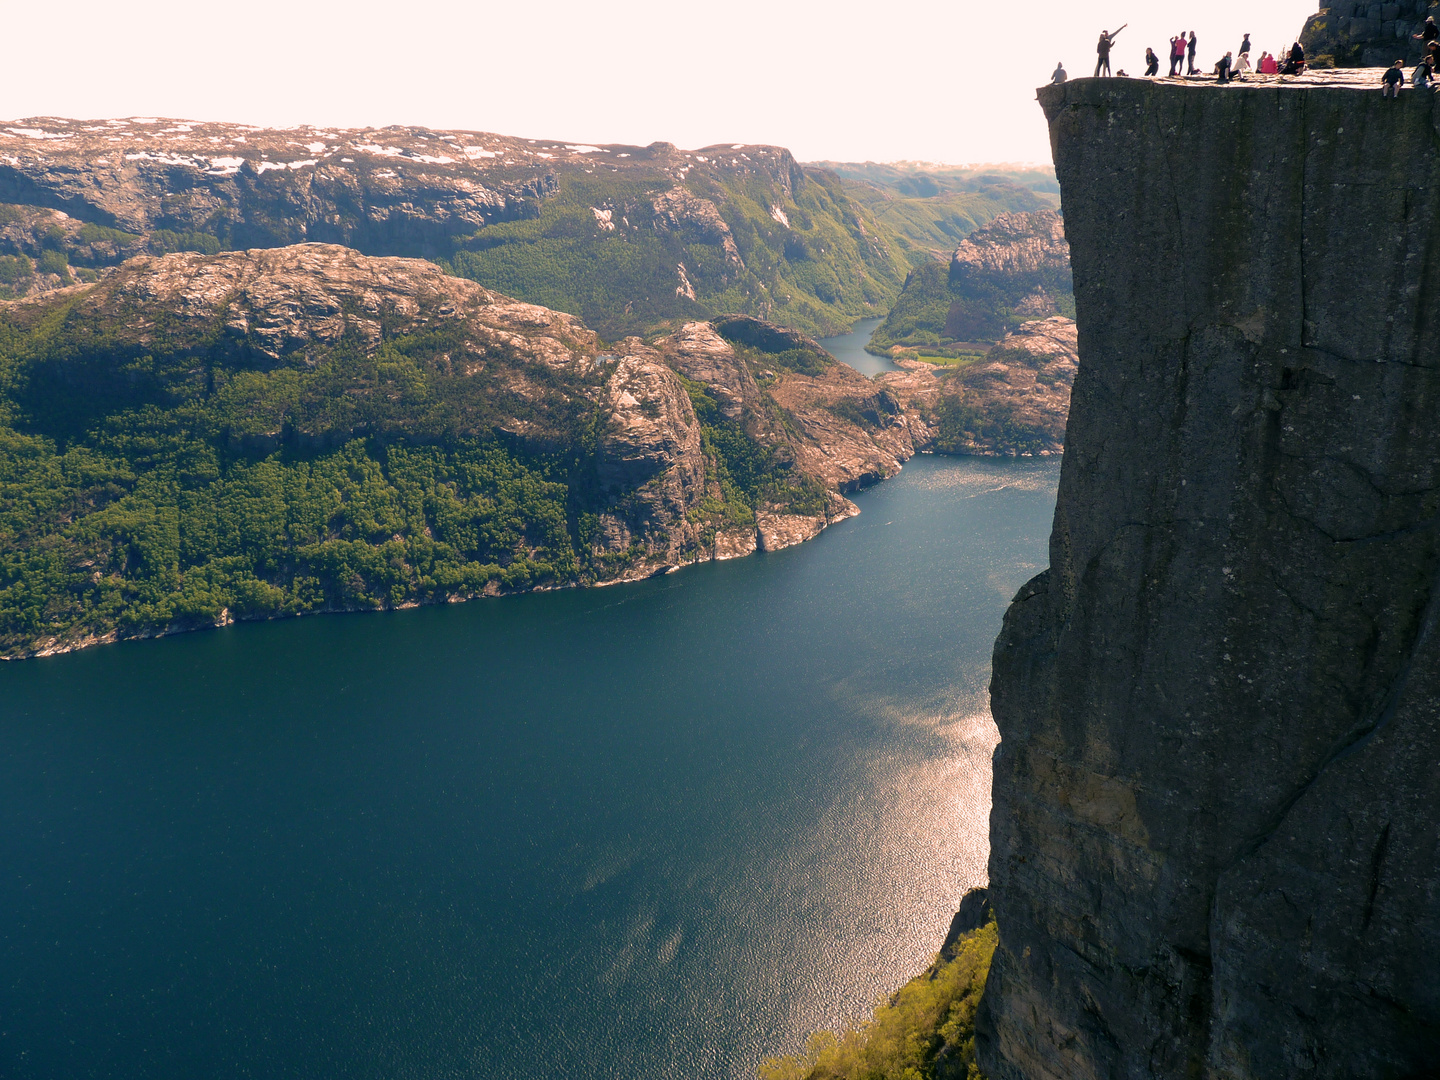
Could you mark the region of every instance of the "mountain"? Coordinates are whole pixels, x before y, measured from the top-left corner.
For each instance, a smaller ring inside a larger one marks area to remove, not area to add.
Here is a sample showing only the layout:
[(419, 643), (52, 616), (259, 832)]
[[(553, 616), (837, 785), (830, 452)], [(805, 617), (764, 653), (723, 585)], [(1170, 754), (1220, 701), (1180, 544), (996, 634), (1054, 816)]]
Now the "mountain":
[(899, 350), (951, 358), (976, 353), (1025, 321), (1059, 314), (1073, 317), (1074, 311), (1068, 248), (1061, 216), (1051, 209), (1034, 212), (1003, 214), (961, 240), (945, 265), (930, 259), (910, 272), (893, 309), (871, 339), (872, 350), (894, 357)]
[(233, 253), (137, 255), (98, 280), (0, 304), (0, 656), (17, 657), (246, 619), (449, 601), (500, 592), (632, 580), (692, 563), (800, 543), (855, 509), (841, 493), (894, 474), (915, 449), (910, 422), (895, 399), (799, 333), (741, 315), (691, 323), (648, 344), (633, 336), (610, 346), (575, 316), (516, 301), (420, 260), (372, 257), (335, 245), (307, 244)]
[[(1440, 1043), (1440, 709), (1440, 436), (1433, 418), (1440, 401), (1440, 166), (1434, 155), (1436, 106), (1422, 94), (1385, 103), (1369, 71), (1286, 84), (1182, 86), (1132, 79), (1080, 79), (1038, 91), (1052, 135), (1073, 258), (1080, 355), (1047, 569), (1017, 592), (995, 646), (991, 706), (1001, 737), (995, 757), (988, 888), (1000, 933), (977, 1021), (979, 1065), (992, 1080), (1087, 1077), (1367, 1080), (1434, 1075)], [(1224, 157), (1156, 167), (1156, 132), (1176, 146), (1228, 146)]]
[(1078, 366), (1076, 323), (1060, 316), (1026, 322), (979, 357), (952, 364), (934, 364), (901, 356), (896, 362), (902, 371), (885, 373), (875, 379), (911, 412), (916, 448), (947, 454), (990, 456), (1049, 456), (1063, 453), (1071, 393)]
[(820, 168), (802, 167), (781, 147), (735, 144), (683, 151), (667, 143), (601, 146), (402, 126), (383, 129), (277, 129), (144, 118), (85, 121), (34, 118), (0, 124), (0, 291), (13, 297), (87, 278), (133, 254), (277, 247), (302, 242), (335, 242), (372, 255), (423, 256), (493, 289), (579, 316), (608, 339), (659, 332), (721, 313), (742, 312), (815, 333), (843, 331), (857, 318), (887, 312), (910, 268), (914, 243), (931, 243), (931, 226), (915, 227), (907, 215), (962, 215), (933, 226), (958, 232), (1035, 197), (1024, 188), (985, 186), (957, 198), (967, 209), (913, 210), (927, 200), (904, 200)]
[(934, 258), (947, 258), (958, 243), (967, 235), (1003, 213), (1035, 211), (1058, 206), (1058, 190), (1052, 170), (995, 168), (970, 169), (915, 163), (886, 164), (821, 162), (814, 165), (834, 173), (846, 182), (847, 193), (908, 244), (912, 266), (923, 266)]

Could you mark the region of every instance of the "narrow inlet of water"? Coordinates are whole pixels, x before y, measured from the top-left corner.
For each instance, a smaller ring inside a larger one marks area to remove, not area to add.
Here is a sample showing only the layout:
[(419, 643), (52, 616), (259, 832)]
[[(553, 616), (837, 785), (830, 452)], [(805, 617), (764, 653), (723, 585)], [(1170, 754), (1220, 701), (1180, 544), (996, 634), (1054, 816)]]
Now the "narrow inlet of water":
[(789, 551), (691, 568), (642, 584), (485, 600), (462, 605), (261, 623), (0, 666), (0, 1075), (10, 1078), (282, 1077), (743, 1080), (765, 1056), (800, 1048), (808, 1032), (853, 1021), (929, 961), (964, 890), (985, 881), (992, 725), (987, 711), (990, 651), (1010, 596), (1044, 566), (1059, 464), (923, 458), (856, 499), (864, 513)]
[(865, 348), (874, 332), (884, 320), (880, 318), (859, 320), (850, 334), (820, 339), (820, 343), (838, 359), (863, 374), (872, 377), (883, 372), (899, 369), (889, 359), (866, 352)]

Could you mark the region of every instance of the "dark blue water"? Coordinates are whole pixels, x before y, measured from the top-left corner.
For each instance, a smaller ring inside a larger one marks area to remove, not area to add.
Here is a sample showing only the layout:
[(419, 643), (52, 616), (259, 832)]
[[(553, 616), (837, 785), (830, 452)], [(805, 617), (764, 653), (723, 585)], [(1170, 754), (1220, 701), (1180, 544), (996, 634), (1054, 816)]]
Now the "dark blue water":
[(985, 709), (989, 654), (1007, 598), (1044, 564), (1058, 466), (919, 458), (898, 478), (857, 497), (864, 514), (793, 550), (685, 570), (642, 584), (397, 612), (256, 624), (0, 666), (0, 1077), (739, 1078), (818, 1027), (850, 1021), (929, 960), (964, 889), (983, 880), (992, 727)]
[(865, 347), (875, 330), (884, 320), (879, 318), (858, 321), (850, 334), (820, 339), (821, 343), (838, 359), (865, 375), (870, 376), (898, 369), (890, 360), (866, 352)]

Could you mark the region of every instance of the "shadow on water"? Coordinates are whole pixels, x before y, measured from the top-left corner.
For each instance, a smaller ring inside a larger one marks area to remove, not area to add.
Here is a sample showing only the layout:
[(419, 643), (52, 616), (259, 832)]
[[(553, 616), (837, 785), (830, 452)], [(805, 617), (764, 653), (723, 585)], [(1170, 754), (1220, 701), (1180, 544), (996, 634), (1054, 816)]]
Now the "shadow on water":
[(0, 667), (0, 1073), (13, 1080), (56, 1077), (748, 1077), (763, 1056), (799, 1047), (810, 1030), (851, 1020), (929, 960), (965, 887), (984, 881), (992, 727), (986, 707), (990, 649), (1009, 596), (1044, 565), (1058, 465), (918, 459), (897, 479), (857, 496), (864, 513), (794, 550), (688, 569), (652, 582), (382, 614), (315, 617), (121, 645)]

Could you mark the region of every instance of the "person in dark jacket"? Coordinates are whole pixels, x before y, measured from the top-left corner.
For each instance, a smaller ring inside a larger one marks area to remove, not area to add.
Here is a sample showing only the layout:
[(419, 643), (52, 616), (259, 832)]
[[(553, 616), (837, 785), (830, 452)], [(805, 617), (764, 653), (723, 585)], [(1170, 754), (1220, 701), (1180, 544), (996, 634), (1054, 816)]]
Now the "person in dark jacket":
[(1103, 66), (1106, 77), (1111, 76), (1110, 53), (1114, 37), (1121, 31), (1117, 30), (1113, 34), (1108, 31), (1102, 31), (1097, 44), (1097, 62), (1095, 70), (1095, 77), (1099, 77)]
[(1146, 65), (1145, 76), (1152, 77), (1158, 74), (1159, 59), (1152, 48), (1147, 47), (1146, 52)]
[(1228, 83), (1230, 79), (1231, 68), (1233, 61), (1232, 54), (1227, 52), (1223, 58), (1215, 65), (1215, 72), (1218, 82), (1222, 84)]
[(1189, 34), (1186, 51), (1188, 60), (1188, 75), (1194, 75), (1198, 73), (1195, 63), (1197, 44), (1195, 31), (1191, 30)]
[(1440, 28), (1437, 28), (1434, 16), (1427, 16), (1425, 23), (1420, 33), (1412, 35), (1412, 37), (1421, 41), (1423, 47), (1428, 47), (1429, 43), (1437, 40), (1440, 36)]
[(1388, 97), (1398, 100), (1399, 91), (1404, 82), (1405, 77), (1403, 69), (1403, 60), (1397, 60), (1391, 67), (1386, 70), (1382, 77), (1382, 97)]
[(1305, 67), (1305, 53), (1302, 45), (1297, 40), (1292, 46), (1287, 60), (1280, 70), (1281, 75), (1296, 75), (1302, 73)]
[(1238, 54), (1247, 54), (1251, 52), (1251, 42), (1249, 33), (1247, 32), (1243, 35), (1243, 40), (1240, 49), (1238, 50)]

